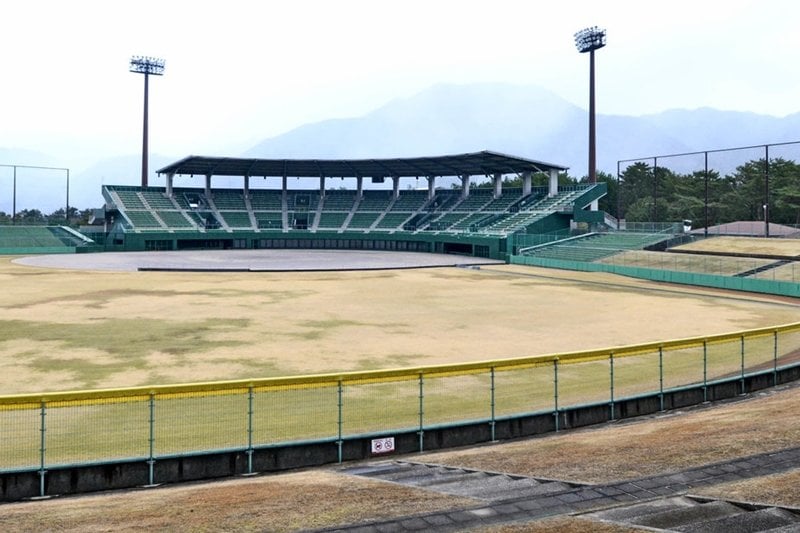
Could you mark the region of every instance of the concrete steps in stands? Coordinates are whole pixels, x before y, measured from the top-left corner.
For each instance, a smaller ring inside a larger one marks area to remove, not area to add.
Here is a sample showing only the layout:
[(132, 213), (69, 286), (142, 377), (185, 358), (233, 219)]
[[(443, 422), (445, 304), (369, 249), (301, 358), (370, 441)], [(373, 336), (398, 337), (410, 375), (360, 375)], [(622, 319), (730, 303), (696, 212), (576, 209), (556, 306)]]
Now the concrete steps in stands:
[(685, 496), (650, 501), (587, 514), (587, 516), (613, 522), (634, 526), (641, 526), (658, 530), (701, 533), (743, 533), (800, 531), (800, 514), (795, 510), (783, 508)]
[(491, 472), (409, 462), (393, 461), (345, 469), (343, 473), (373, 478), (448, 494), (468, 497), (491, 501), (496, 501), (558, 493), (571, 490), (577, 486), (569, 483)]

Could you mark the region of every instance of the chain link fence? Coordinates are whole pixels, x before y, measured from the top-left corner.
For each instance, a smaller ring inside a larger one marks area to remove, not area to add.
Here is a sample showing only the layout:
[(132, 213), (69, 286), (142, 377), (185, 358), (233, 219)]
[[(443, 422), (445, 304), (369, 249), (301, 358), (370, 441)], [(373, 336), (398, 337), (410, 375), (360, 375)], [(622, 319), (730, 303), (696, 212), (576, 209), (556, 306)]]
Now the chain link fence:
[(430, 429), (479, 422), (489, 424), (493, 432), (495, 421), (507, 418), (559, 411), (577, 406), (610, 404), (612, 411), (615, 402), (644, 395), (661, 394), (686, 387), (707, 386), (721, 379), (741, 379), (743, 394), (746, 376), (757, 373), (774, 372), (793, 364), (800, 351), (800, 323), (728, 334), (600, 350), (435, 367), (270, 379), (247, 382), (228, 382), (0, 397), (0, 472), (40, 471), (43, 480), (48, 468), (140, 460), (149, 463), (152, 482), (153, 466), (159, 459), (223, 451), (242, 451), (251, 458), (255, 449), (290, 444), (329, 442), (340, 447), (348, 439), (388, 435), (409, 430), (418, 432), (420, 452), (425, 449), (425, 432)]

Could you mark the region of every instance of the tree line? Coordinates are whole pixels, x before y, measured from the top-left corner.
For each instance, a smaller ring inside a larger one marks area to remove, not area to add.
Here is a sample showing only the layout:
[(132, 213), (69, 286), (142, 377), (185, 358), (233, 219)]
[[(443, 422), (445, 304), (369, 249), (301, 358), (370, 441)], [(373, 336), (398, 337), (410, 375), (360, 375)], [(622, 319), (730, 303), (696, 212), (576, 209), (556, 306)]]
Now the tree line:
[(23, 209), (16, 212), (15, 217), (10, 213), (0, 211), (0, 225), (63, 225), (76, 227), (88, 223), (94, 213), (94, 209), (79, 209), (75, 207), (69, 207), (68, 218), (66, 215), (67, 211), (62, 207), (48, 214), (44, 213), (37, 209)]
[[(607, 183), (608, 193), (599, 202), (599, 208), (619, 218), (635, 222), (677, 222), (688, 219), (697, 227), (705, 226), (707, 215), (709, 226), (731, 222), (765, 220), (765, 205), (770, 222), (791, 225), (800, 225), (800, 164), (781, 158), (770, 158), (768, 167), (765, 159), (747, 161), (729, 174), (723, 175), (713, 170), (681, 174), (664, 167), (654, 167), (641, 161), (628, 167), (618, 176), (603, 172), (597, 172), (597, 181)], [(572, 185), (586, 183), (588, 177), (576, 178), (563, 171), (559, 176), (559, 185)], [(532, 186), (548, 186), (548, 177), (544, 174), (534, 174)], [(522, 177), (504, 180), (504, 187), (522, 187)], [(493, 187), (492, 181), (486, 181), (475, 186), (482, 188)]]
[(609, 194), (600, 202), (601, 208), (618, 217), (633, 221), (679, 221), (683, 219), (693, 220), (696, 227), (704, 225), (708, 216), (708, 226), (731, 222), (767, 220), (776, 223), (794, 225), (800, 224), (800, 164), (781, 158), (770, 158), (768, 165), (765, 159), (747, 161), (725, 176), (713, 170), (681, 174), (664, 167), (654, 167), (642, 162), (629, 166), (619, 177), (604, 175), (603, 180), (608, 184)]

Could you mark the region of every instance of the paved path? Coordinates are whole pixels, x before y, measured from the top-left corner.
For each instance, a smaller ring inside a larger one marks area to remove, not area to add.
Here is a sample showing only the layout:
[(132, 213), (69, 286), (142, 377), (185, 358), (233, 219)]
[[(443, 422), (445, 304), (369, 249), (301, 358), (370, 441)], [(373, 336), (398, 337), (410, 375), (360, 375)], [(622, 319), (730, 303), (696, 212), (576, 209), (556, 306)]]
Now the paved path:
[(527, 522), (547, 517), (601, 509), (614, 506), (685, 494), (698, 488), (778, 473), (800, 467), (800, 447), (796, 447), (703, 466), (666, 474), (613, 483), (579, 487), (554, 493), (493, 501), (489, 504), (449, 511), (403, 517), (391, 520), (370, 522), (318, 531), (344, 531), (370, 533), (420, 531), (455, 531), (483, 526)]

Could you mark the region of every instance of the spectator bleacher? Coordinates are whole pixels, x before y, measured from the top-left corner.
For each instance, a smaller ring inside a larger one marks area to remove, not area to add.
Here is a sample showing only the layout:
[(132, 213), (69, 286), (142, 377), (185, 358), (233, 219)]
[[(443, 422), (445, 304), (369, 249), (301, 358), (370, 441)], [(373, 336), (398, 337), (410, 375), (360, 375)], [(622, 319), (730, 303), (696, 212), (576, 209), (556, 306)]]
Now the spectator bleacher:
[(0, 250), (13, 253), (14, 249), (23, 249), (27, 251), (32, 251), (38, 249), (51, 253), (72, 251), (73, 248), (85, 246), (91, 243), (89, 239), (78, 235), (69, 229), (57, 226), (0, 225)]
[(401, 229), (403, 224), (413, 215), (413, 212), (400, 212), (390, 211), (381, 218), (374, 229), (381, 230), (394, 230)]
[(627, 232), (613, 232), (609, 233), (595, 233), (571, 239), (565, 242), (560, 241), (547, 245), (535, 247), (531, 249), (522, 251), (523, 255), (547, 258), (589, 262), (599, 260), (627, 250), (639, 250), (671, 237), (671, 235)]
[(105, 186), (104, 193), (111, 203), (117, 206), (133, 231), (203, 231), (217, 228), (227, 231), (281, 230), (383, 232), (408, 231), (455, 232), (479, 232), (489, 235), (501, 235), (518, 231), (554, 213), (571, 210), (576, 199), (587, 191), (587, 187), (566, 187), (553, 197), (547, 197), (539, 190), (524, 198), (519, 189), (509, 189), (496, 198), (494, 189), (474, 188), (466, 198), (459, 189), (440, 189), (432, 196), (425, 190), (405, 190), (395, 197), (392, 190), (364, 190), (360, 196), (356, 190), (326, 190), (324, 196), (317, 190), (291, 190), (251, 189), (246, 196), (240, 189), (215, 189), (207, 196), (205, 189), (175, 188), (171, 197), (167, 195), (165, 189), (156, 187)]

